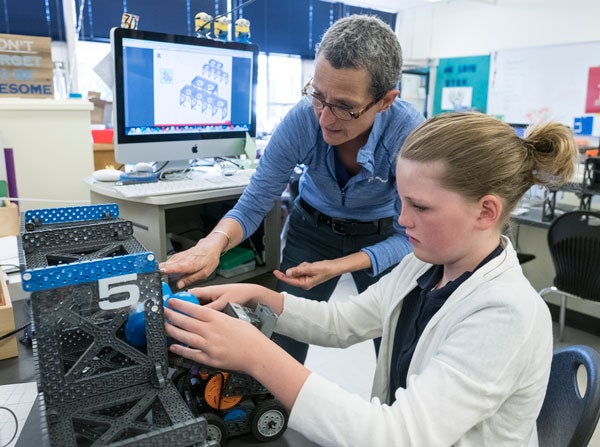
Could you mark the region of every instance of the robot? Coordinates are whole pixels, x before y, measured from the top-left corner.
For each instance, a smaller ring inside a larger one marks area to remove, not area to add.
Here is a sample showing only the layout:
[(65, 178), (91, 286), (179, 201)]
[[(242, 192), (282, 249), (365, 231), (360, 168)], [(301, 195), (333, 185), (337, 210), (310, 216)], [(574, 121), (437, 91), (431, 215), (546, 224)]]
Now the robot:
[[(289, 414), (282, 404), (278, 402), (266, 388), (250, 376), (237, 372), (223, 371), (197, 364), (180, 358), (172, 357), (170, 364), (177, 369), (173, 376), (173, 382), (188, 404), (194, 415), (206, 418), (208, 425), (208, 439), (219, 441), (223, 446), (229, 437), (250, 433), (260, 442), (269, 442), (280, 438), (286, 430)], [(270, 337), (275, 326), (276, 317), (269, 307), (259, 305), (254, 309), (236, 304), (228, 304), (224, 312), (235, 318), (241, 319), (256, 326), (266, 335)]]
[[(171, 379), (195, 416), (204, 418), (207, 422), (207, 440), (216, 441), (223, 447), (229, 437), (251, 433), (257, 441), (268, 442), (278, 439), (285, 432), (289, 415), (287, 411), (272, 395), (267, 389), (250, 376), (237, 372), (219, 370), (170, 354), (169, 365), (175, 369)], [(272, 336), (277, 317), (268, 307), (260, 304), (254, 309), (230, 302), (223, 311), (227, 314), (254, 325), (268, 337)], [(145, 315), (142, 309), (136, 308), (131, 311), (125, 330), (127, 342), (142, 348), (146, 344)], [(176, 298), (198, 304), (196, 297), (188, 292), (172, 293), (167, 283), (162, 283), (163, 305), (167, 308), (170, 298)], [(175, 341), (170, 339), (169, 344)]]
[[(167, 353), (168, 340), (164, 328), (164, 308), (172, 297), (198, 302), (194, 296), (185, 292), (174, 293), (162, 282), (155, 257), (134, 238), (132, 222), (119, 218), (118, 204), (104, 204), (88, 206), (33, 210), (25, 211), (19, 240), (22, 288), (31, 294), (31, 308), (35, 337), (33, 341), (40, 401), (43, 443), (52, 446), (120, 446), (133, 445), (147, 447), (177, 446), (218, 447), (230, 436), (251, 432), (260, 442), (280, 438), (287, 426), (288, 412), (261, 384), (249, 376), (231, 371), (220, 371)], [(275, 325), (275, 316), (268, 307), (247, 308), (236, 305), (225, 309), (230, 315), (256, 325), (269, 337)]]
[[(159, 273), (154, 255), (133, 238), (133, 223), (119, 218), (118, 206), (114, 204), (25, 211), (19, 240), (22, 288), (31, 294), (31, 308), (35, 337), (33, 347), (36, 360), (43, 445), (66, 447), (77, 446), (121, 446), (130, 445), (156, 447), (167, 445), (217, 447), (218, 443), (207, 439), (207, 420), (194, 416), (168, 375), (168, 361)], [(143, 350), (127, 342), (124, 331), (131, 309), (143, 309), (148, 324), (144, 327), (148, 342)]]

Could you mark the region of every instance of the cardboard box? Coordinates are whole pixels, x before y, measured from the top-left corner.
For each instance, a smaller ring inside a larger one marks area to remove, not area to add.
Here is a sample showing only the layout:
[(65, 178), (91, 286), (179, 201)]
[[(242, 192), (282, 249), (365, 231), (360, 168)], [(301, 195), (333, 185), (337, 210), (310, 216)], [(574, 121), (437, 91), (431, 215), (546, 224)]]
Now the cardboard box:
[(3, 199), (2, 202), (3, 206), (0, 207), (0, 237), (8, 236), (13, 235), (18, 235), (20, 232), (19, 217), (19, 213), (17, 205), (11, 202), (7, 199)]
[(88, 91), (88, 100), (94, 104), (94, 108), (91, 112), (91, 124), (109, 124), (111, 121), (111, 116), (112, 102), (107, 101), (100, 98), (100, 92)]
[(114, 148), (113, 144), (101, 144), (93, 143), (94, 166), (94, 170), (98, 170), (106, 168), (107, 166), (111, 166), (116, 169), (122, 164), (117, 163), (114, 157)]
[[(15, 330), (15, 326), (13, 309), (9, 294), (7, 285), (3, 271), (0, 268), (0, 336), (1, 336)], [(17, 335), (0, 340), (0, 360), (18, 356)]]

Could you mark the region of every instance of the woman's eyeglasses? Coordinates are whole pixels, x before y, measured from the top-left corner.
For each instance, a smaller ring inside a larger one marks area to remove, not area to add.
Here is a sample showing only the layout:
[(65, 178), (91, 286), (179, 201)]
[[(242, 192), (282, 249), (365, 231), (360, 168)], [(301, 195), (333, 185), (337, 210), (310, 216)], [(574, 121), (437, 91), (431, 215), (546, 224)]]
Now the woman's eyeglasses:
[(302, 90), (302, 94), (305, 100), (312, 104), (315, 110), (320, 111), (328, 106), (332, 113), (338, 119), (346, 121), (359, 118), (382, 98), (374, 100), (357, 112), (354, 112), (342, 106), (332, 104), (325, 101), (316, 94), (312, 85), (312, 80), (311, 78)]

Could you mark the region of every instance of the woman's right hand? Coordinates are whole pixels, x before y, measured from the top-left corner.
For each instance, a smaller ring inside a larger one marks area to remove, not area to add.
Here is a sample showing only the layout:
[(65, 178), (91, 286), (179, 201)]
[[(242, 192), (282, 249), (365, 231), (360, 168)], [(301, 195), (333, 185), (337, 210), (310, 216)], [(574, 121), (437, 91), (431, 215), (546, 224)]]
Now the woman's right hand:
[(223, 245), (223, 242), (217, 237), (210, 235), (200, 240), (194, 247), (189, 249), (175, 254), (158, 266), (162, 274), (173, 275), (181, 274), (181, 277), (177, 279), (176, 285), (178, 289), (182, 289), (195, 282), (206, 279), (214, 272), (218, 265)]

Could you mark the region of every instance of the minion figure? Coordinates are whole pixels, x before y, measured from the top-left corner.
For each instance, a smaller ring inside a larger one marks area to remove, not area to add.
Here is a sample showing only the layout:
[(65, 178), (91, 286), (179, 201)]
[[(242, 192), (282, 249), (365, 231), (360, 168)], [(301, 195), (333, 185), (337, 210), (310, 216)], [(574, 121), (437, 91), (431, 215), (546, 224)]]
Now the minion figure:
[(195, 15), (195, 31), (194, 36), (200, 38), (210, 38), (210, 24), (213, 19), (213, 17), (207, 13), (203, 12), (200, 12)]
[(214, 23), (214, 29), (215, 37), (220, 40), (224, 41), (228, 41), (229, 29), (229, 24), (231, 23), (230, 19), (225, 16), (220, 16)]
[(242, 43), (250, 43), (250, 21), (244, 18), (238, 18), (235, 23), (235, 40)]

